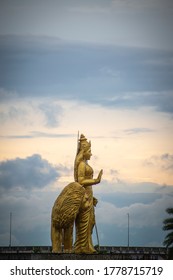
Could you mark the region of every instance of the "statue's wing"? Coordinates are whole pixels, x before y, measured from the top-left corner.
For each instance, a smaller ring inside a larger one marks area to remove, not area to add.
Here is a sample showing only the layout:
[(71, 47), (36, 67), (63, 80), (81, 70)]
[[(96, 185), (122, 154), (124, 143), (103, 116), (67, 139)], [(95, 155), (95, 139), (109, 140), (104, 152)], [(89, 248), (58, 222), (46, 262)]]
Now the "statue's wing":
[(79, 183), (75, 182), (73, 182), (66, 186), (60, 194), (56, 200), (52, 210), (52, 220), (54, 224), (57, 228), (63, 228), (68, 227), (69, 224), (74, 222), (75, 219), (80, 207), (83, 196), (84, 196), (85, 190)]

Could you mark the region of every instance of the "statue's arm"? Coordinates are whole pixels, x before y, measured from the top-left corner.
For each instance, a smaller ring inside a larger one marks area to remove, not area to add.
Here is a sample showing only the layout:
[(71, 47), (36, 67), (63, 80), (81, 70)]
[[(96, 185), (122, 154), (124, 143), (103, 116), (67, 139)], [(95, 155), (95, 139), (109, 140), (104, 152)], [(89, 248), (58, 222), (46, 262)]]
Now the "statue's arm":
[(103, 172), (102, 169), (100, 172), (97, 178), (95, 179), (89, 179), (85, 177), (85, 163), (83, 162), (81, 162), (78, 167), (78, 183), (84, 186), (88, 186), (93, 185), (100, 183)]

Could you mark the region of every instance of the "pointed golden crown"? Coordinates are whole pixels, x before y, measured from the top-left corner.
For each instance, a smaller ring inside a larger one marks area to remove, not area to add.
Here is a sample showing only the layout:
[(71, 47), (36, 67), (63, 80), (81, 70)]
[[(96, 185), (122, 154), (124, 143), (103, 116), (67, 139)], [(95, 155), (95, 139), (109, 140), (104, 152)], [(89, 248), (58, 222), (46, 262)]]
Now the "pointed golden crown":
[(82, 134), (81, 135), (79, 141), (79, 149), (82, 150), (82, 149), (86, 150), (91, 147), (91, 141), (88, 142), (86, 137)]

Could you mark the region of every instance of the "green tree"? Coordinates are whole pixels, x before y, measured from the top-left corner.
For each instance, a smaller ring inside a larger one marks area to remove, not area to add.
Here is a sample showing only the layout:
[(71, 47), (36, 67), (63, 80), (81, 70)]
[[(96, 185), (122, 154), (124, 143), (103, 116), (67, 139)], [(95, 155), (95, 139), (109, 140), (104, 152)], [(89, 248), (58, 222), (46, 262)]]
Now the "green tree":
[[(166, 231), (170, 231), (166, 236), (164, 241), (163, 244), (164, 245), (167, 247), (173, 247), (173, 216), (169, 218), (166, 218), (163, 222), (164, 226), (163, 224), (163, 230)], [(173, 208), (167, 208), (166, 211), (169, 215), (173, 215)]]

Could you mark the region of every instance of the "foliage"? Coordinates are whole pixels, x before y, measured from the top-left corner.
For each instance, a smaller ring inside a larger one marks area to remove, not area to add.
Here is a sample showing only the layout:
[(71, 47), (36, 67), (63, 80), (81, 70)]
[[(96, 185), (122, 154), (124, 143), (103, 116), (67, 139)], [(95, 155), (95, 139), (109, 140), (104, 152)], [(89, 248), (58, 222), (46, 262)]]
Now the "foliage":
[(39, 247), (33, 247), (33, 253), (36, 253), (34, 254), (39, 253), (41, 252), (41, 248)]
[(166, 236), (164, 241), (163, 244), (164, 245), (167, 247), (171, 247), (169, 246), (173, 247), (173, 212), (173, 208), (167, 208), (166, 211), (169, 215), (172, 215), (172, 217), (168, 218), (166, 218), (163, 222), (163, 230), (166, 231), (170, 231)]

